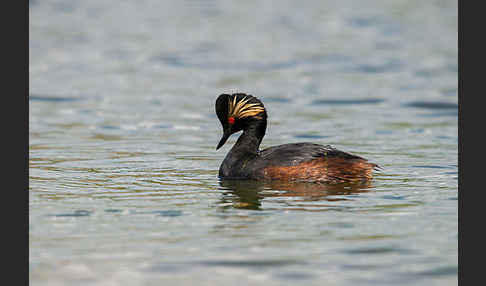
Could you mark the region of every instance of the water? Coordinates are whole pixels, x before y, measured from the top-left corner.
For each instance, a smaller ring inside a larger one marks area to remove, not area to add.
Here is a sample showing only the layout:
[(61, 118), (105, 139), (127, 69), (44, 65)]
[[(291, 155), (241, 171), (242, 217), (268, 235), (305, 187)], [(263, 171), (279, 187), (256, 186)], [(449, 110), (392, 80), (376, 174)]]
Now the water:
[[(109, 1), (29, 1), (29, 278), (32, 285), (295, 285), (457, 285), (458, 218), (457, 165), (457, 1), (265, 1), (146, 1), (131, 2)], [(248, 92), (263, 100), (270, 118), (262, 148), (285, 143), (311, 141), (358, 154), (384, 167), (367, 186), (239, 182), (218, 181), (218, 166), (238, 135), (233, 135), (222, 149), (215, 151), (222, 131), (214, 111), (214, 102), (219, 93)]]

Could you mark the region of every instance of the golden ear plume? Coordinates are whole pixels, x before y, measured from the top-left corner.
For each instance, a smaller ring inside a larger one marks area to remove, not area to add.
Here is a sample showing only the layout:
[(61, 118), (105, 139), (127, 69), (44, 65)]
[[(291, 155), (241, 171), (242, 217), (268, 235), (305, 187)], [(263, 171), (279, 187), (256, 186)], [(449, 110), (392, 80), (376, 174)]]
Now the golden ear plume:
[(234, 96), (232, 102), (230, 99), (229, 102), (229, 117), (233, 117), (241, 119), (242, 118), (254, 116), (257, 118), (262, 119), (261, 117), (257, 116), (254, 115), (256, 115), (264, 111), (264, 107), (262, 106), (258, 103), (247, 103), (251, 98), (244, 97), (242, 100), (237, 101), (237, 96)]

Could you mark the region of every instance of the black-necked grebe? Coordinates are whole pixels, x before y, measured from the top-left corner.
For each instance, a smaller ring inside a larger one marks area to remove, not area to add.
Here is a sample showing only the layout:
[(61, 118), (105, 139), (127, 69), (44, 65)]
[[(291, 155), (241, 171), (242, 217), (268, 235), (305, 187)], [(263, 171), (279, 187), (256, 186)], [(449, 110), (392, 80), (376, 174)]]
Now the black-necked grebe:
[(222, 125), (224, 133), (216, 149), (224, 145), (231, 134), (244, 130), (221, 164), (219, 171), (219, 177), (225, 179), (283, 180), (292, 181), (304, 181), (329, 183), (352, 182), (362, 182), (372, 179), (372, 170), (378, 166), (361, 157), (338, 150), (328, 145), (324, 146), (312, 143), (297, 143), (281, 145), (259, 150), (260, 144), (265, 134), (267, 122), (267, 114), (263, 103), (254, 96), (242, 93), (222, 94), (217, 98), (215, 106), (217, 115)]

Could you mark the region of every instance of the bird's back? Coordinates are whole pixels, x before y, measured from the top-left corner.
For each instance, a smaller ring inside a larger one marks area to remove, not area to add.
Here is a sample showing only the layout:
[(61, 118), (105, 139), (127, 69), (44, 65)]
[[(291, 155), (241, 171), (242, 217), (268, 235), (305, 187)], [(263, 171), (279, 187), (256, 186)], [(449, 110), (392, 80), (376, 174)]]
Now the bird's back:
[(282, 180), (309, 181), (318, 182), (336, 182), (365, 181), (372, 178), (372, 171), (377, 165), (369, 162), (362, 157), (341, 151), (330, 146), (304, 142), (305, 143), (294, 143), (275, 146), (261, 150), (258, 155), (249, 162), (243, 168), (248, 177), (253, 177), (257, 179)]

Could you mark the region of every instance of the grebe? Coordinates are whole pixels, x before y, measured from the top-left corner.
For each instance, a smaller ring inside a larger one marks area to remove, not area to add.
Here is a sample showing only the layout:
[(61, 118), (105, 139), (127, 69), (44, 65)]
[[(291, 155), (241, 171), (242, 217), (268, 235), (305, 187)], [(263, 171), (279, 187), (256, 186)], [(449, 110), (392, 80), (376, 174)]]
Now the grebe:
[(221, 147), (233, 133), (244, 130), (223, 161), (219, 170), (219, 177), (223, 179), (281, 180), (290, 181), (301, 181), (327, 183), (356, 182), (365, 182), (371, 180), (373, 169), (379, 168), (377, 164), (371, 163), (359, 156), (344, 152), (327, 145), (326, 146), (307, 142), (286, 144), (270, 147), (259, 151), (260, 144), (265, 134), (267, 123), (267, 114), (263, 103), (254, 96), (243, 93), (235, 93), (233, 94), (222, 94), (217, 98), (215, 106), (216, 113), (223, 127), (223, 135), (215, 150)]

